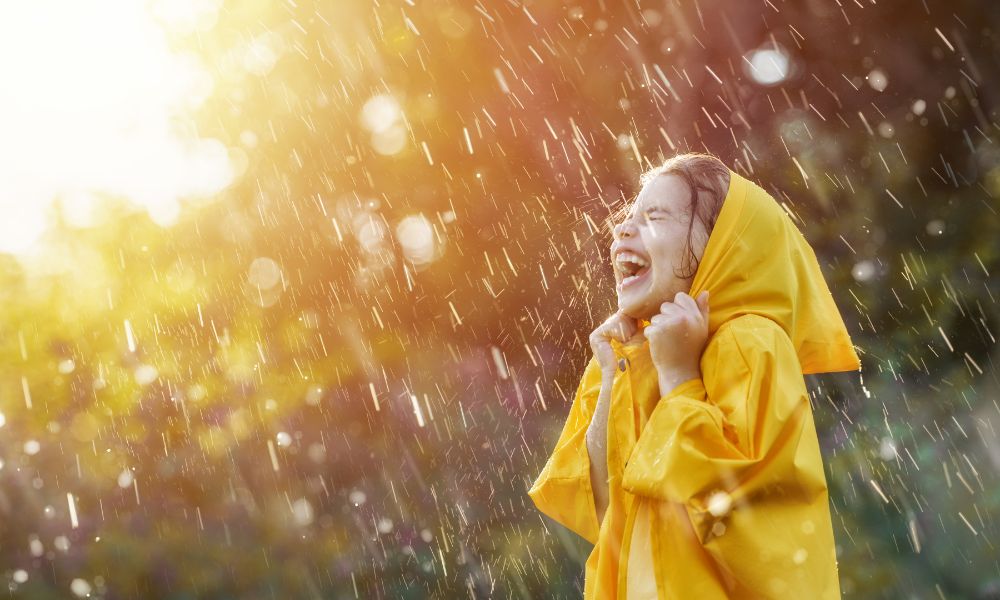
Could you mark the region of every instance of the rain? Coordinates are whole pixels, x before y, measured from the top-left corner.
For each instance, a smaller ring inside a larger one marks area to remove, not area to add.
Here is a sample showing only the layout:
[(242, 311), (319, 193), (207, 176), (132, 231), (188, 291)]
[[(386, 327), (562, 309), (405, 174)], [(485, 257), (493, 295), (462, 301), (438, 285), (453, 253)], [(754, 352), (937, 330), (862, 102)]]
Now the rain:
[[(581, 598), (590, 544), (537, 510), (526, 493), (556, 443), (591, 350), (587, 336), (617, 308), (609, 248), (616, 213), (637, 195), (640, 175), (680, 151), (709, 152), (774, 196), (811, 245), (862, 360), (862, 371), (805, 376), (827, 476), (841, 589), (845, 598), (984, 599), (1000, 597), (1000, 416), (997, 339), (1000, 326), (1000, 4), (971, 0), (791, 2), (472, 0), (156, 0), (36, 1), (0, 7), (0, 575), (13, 598)], [(729, 511), (729, 497), (713, 497), (712, 513)]]

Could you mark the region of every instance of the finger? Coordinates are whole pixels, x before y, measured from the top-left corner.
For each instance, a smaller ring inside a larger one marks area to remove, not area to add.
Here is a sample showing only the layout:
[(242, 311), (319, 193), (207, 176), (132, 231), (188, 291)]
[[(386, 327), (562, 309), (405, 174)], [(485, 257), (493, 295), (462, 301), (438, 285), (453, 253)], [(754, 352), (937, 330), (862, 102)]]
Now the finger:
[(621, 320), (625, 322), (633, 325), (637, 323), (637, 319), (629, 315), (622, 310), (616, 311), (616, 316)]
[(681, 310), (681, 307), (674, 303), (669, 301), (661, 304), (660, 309), (660, 314), (667, 315), (671, 315), (676, 313), (676, 311)]
[(698, 305), (703, 317), (707, 322), (709, 313), (709, 290), (705, 290), (698, 296)]
[(695, 299), (689, 295), (685, 295), (684, 304), (687, 308), (689, 317), (700, 323), (703, 322), (707, 322), (707, 318), (702, 307), (703, 300), (702, 299), (702, 295), (699, 295), (699, 299)]
[(615, 339), (625, 344), (632, 335), (637, 327), (628, 322), (618, 319), (610, 321), (603, 326), (600, 331), (602, 336), (609, 339)]
[(651, 319), (651, 326), (654, 326), (656, 331), (662, 331), (671, 329), (675, 324), (680, 322), (684, 319), (683, 315), (658, 315), (659, 318), (656, 321), (654, 325)]
[(610, 330), (611, 336), (621, 342), (626, 342), (631, 335), (631, 330), (627, 323), (619, 321), (612, 326)]
[(701, 311), (694, 299), (686, 293), (678, 293), (676, 297), (675, 303), (681, 306), (685, 312), (690, 313), (690, 316), (700, 315)]
[(607, 343), (607, 338), (602, 330), (599, 329), (594, 331), (590, 337), (591, 344), (599, 344), (599, 345)]
[(625, 333), (638, 327), (638, 323), (637, 319), (628, 315), (620, 310), (613, 315), (612, 322), (624, 328)]
[(615, 330), (617, 325), (615, 322), (607, 322), (594, 332), (602, 340), (606, 343), (610, 339), (616, 338), (618, 334)]

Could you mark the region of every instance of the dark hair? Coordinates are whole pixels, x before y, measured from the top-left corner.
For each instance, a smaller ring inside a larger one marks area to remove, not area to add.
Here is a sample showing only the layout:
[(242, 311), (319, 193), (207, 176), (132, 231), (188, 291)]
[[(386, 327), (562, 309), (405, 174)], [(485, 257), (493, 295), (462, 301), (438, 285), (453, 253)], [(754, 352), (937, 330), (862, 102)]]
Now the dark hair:
[[(704, 225), (707, 235), (711, 234), (728, 191), (730, 180), (730, 169), (716, 157), (708, 154), (698, 153), (682, 153), (667, 159), (659, 166), (649, 170), (640, 175), (640, 184), (644, 185), (659, 176), (666, 175), (675, 175), (685, 182), (690, 192), (688, 210), (688, 214), (696, 215)], [(688, 224), (685, 265), (689, 267), (697, 261), (691, 246), (691, 237), (694, 221), (693, 217)], [(634, 200), (622, 206), (613, 216), (615, 222), (619, 222), (626, 216), (631, 205)], [(689, 274), (677, 276), (687, 279), (693, 277), (697, 270), (698, 264), (694, 264)]]

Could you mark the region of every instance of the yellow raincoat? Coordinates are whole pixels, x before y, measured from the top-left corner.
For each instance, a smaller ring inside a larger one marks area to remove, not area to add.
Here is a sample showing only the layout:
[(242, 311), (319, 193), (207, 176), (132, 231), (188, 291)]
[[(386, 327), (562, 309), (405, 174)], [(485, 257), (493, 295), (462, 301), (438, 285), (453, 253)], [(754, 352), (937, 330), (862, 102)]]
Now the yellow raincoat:
[(556, 447), (528, 493), (539, 510), (595, 545), (585, 565), (585, 600), (628, 599), (708, 600), (722, 598), (840, 599), (840, 592), (826, 480), (804, 374), (860, 370), (860, 362), (812, 250), (786, 212), (760, 187), (731, 171), (731, 184), (689, 292), (692, 298), (709, 289), (709, 339), (701, 359), (701, 377), (684, 382), (660, 398), (657, 375), (648, 351), (648, 341), (627, 345), (612, 341), (620, 366), (613, 383), (607, 436), (610, 499), (603, 523), (597, 520), (585, 436), (599, 395), (601, 372), (595, 357), (587, 365)]

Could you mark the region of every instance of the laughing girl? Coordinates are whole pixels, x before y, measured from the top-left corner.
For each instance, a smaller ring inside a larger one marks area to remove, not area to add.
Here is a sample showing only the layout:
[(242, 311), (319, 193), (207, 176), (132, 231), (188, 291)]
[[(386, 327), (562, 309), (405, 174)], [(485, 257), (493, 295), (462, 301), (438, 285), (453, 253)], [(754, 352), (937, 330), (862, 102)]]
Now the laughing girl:
[(595, 545), (586, 563), (584, 599), (841, 598), (826, 480), (804, 374), (858, 370), (861, 364), (811, 248), (787, 213), (768, 193), (709, 155), (683, 154), (642, 176), (640, 192), (615, 225), (610, 251), (619, 309), (590, 335), (593, 356), (584, 371), (561, 435), (529, 494), (539, 510)]

